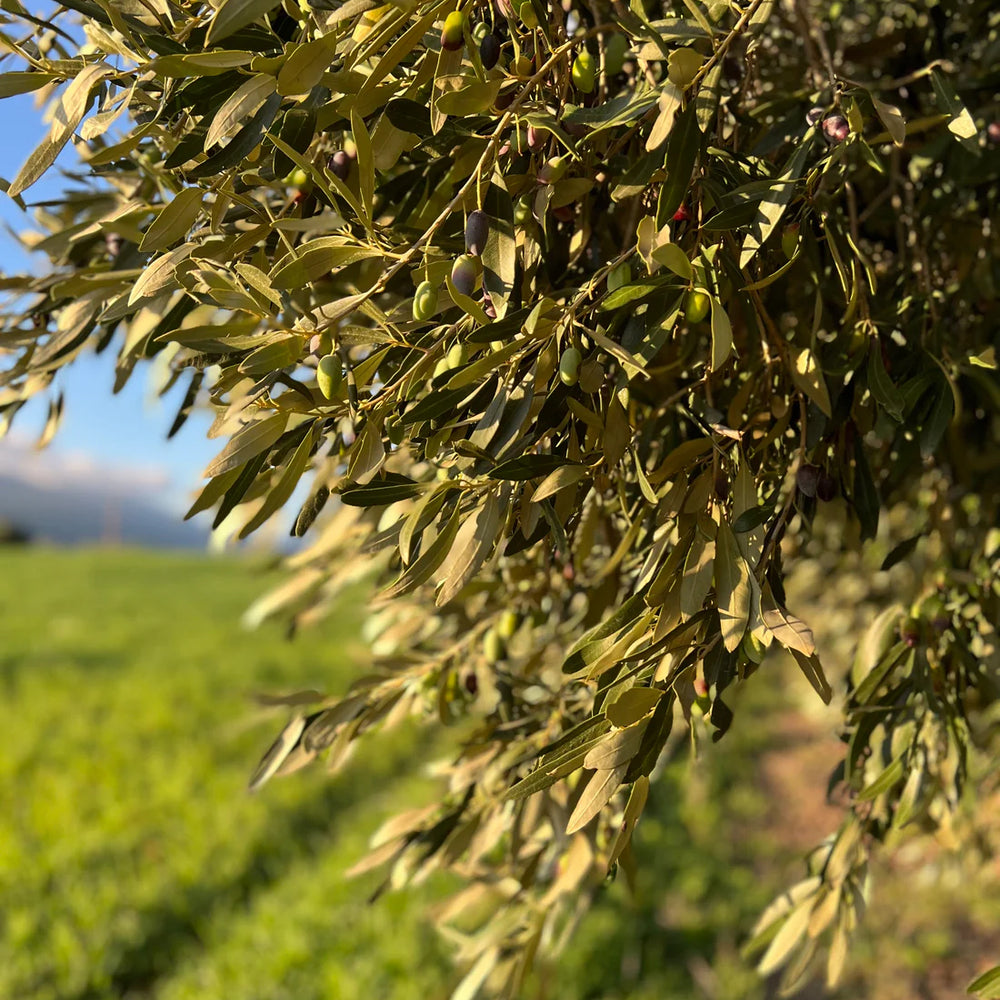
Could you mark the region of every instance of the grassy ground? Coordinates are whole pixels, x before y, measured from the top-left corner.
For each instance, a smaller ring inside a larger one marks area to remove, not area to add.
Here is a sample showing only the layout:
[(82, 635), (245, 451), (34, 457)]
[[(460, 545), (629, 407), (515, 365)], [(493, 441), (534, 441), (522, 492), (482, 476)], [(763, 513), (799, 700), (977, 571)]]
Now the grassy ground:
[(420, 734), (394, 733), (361, 765), (332, 780), (318, 768), (273, 785), (256, 797), (245, 793), (248, 772), (280, 723), (257, 713), (249, 696), (256, 690), (343, 684), (357, 651), (353, 610), (348, 608), (323, 632), (287, 644), (275, 633), (244, 633), (238, 617), (262, 585), (239, 564), (137, 552), (5, 552), (0, 559), (0, 614), (4, 639), (0, 659), (0, 727), (6, 747), (0, 761), (0, 897), (4, 902), (0, 923), (0, 997), (72, 1000), (125, 996), (262, 998), (360, 997), (359, 982), (378, 995), (413, 998), (441, 993), (448, 969), (441, 945), (420, 919), (420, 896), (392, 894), (375, 909), (363, 903), (375, 880), (345, 881), (341, 872), (360, 856), (367, 835), (403, 801), (418, 799), (426, 789), (404, 766)]
[[(424, 737), (417, 729), (399, 730), (367, 745), (342, 775), (331, 778), (318, 767), (272, 783), (257, 797), (245, 793), (247, 775), (279, 723), (253, 707), (252, 691), (305, 687), (342, 690), (361, 656), (357, 609), (345, 606), (324, 628), (287, 644), (276, 631), (242, 632), (240, 613), (268, 584), (242, 563), (143, 552), (0, 550), (0, 730), (5, 738), (0, 770), (0, 996), (36, 1000), (109, 1000), (113, 998), (272, 1000), (445, 997), (455, 980), (444, 945), (422, 918), (422, 907), (444, 889), (442, 882), (364, 903), (379, 876), (347, 881), (341, 873), (361, 856), (366, 839), (386, 816), (431, 794), (432, 786), (408, 766)], [(634, 900), (619, 881), (609, 885), (560, 964), (540, 966), (531, 994), (545, 1000), (686, 1000), (721, 997), (759, 1000), (772, 994), (738, 958), (739, 940), (777, 890), (802, 876), (802, 854), (837, 823), (821, 791), (839, 752), (831, 714), (810, 714), (802, 680), (774, 666), (773, 682), (748, 685), (731, 734), (692, 763), (684, 754), (661, 777), (636, 838), (642, 868)], [(875, 902), (842, 997), (951, 999), (998, 945), (996, 886), (963, 884), (920, 849), (878, 874)]]

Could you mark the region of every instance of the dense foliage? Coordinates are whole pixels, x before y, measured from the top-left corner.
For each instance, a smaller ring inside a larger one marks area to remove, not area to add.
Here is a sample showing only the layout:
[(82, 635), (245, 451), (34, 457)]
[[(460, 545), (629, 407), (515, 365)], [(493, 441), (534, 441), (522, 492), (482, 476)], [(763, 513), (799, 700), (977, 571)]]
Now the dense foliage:
[(342, 697), (291, 699), (293, 717), (257, 768), (252, 787), (322, 757), (337, 767), (365, 733), (413, 713), (454, 729), (459, 752), (443, 770), (442, 800), (392, 825), (369, 856), (393, 887), (449, 867), (469, 882), (441, 914), (469, 971), (458, 994), (517, 994), (537, 950), (559, 948), (604, 876), (636, 867), (630, 845), (665, 748), (708, 731), (719, 740), (734, 721), (725, 690), (755, 674), (767, 684), (767, 647), (785, 647), (823, 700), (834, 697), (809, 626), (786, 607), (785, 574), (827, 509), (846, 510), (845, 549), (886, 534), (883, 506), (903, 507), (908, 529), (883, 563), (918, 566), (910, 591), (872, 620), (843, 679), (845, 759), (830, 783), (850, 803), (842, 826), (809, 857), (809, 875), (767, 910), (748, 949), (793, 985), (823, 953), (828, 982), (837, 981), (866, 901), (869, 852), (904, 827), (962, 829), (955, 819), (970, 767), (997, 747), (1000, 391), (996, 377), (998, 239), (988, 213), (998, 196), (1000, 122), (995, 121), (1000, 19), (990, 3), (698, 2), (566, 5), (353, 0), (307, 7), (267, 0), (224, 0), (219, 5), (72, 0), (87, 41), (78, 45), (69, 13), (42, 23), (11, 2), (3, 38), (19, 64), (0, 78), (0, 95), (37, 91), (51, 98), (51, 132), (7, 189), (18, 200), (75, 134), (94, 182), (37, 211), (51, 273), (5, 279), (14, 296), (0, 341), (5, 426), (32, 396), (51, 395), (49, 437), (63, 411), (56, 373), (87, 348), (115, 351), (119, 386), (142, 360), (156, 358), (163, 386), (189, 385), (175, 429), (195, 406), (212, 406), (223, 445), (191, 514), (215, 507), (215, 523), (243, 538), (271, 519), (306, 476), (311, 487), (292, 530), (316, 539), (290, 560), (293, 578), (250, 610), (250, 621), (283, 616), (294, 630), (324, 613), (345, 584), (375, 569), (382, 588), (368, 626), (374, 671)]

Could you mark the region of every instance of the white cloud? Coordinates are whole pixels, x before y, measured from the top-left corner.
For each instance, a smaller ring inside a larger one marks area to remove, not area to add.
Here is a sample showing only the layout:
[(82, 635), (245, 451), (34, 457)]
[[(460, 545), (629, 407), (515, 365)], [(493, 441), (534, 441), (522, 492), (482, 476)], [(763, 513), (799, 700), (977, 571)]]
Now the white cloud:
[(169, 487), (170, 478), (166, 469), (153, 465), (115, 465), (78, 451), (69, 452), (59, 449), (57, 445), (38, 452), (29, 440), (16, 433), (0, 440), (0, 475), (9, 476), (41, 489), (64, 491), (83, 491), (123, 496), (147, 495)]

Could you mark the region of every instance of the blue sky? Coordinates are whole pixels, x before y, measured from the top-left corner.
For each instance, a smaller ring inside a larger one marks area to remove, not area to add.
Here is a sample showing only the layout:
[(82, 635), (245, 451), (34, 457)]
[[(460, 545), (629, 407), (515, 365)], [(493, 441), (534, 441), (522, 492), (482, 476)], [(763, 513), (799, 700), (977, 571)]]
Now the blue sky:
[[(89, 458), (96, 467), (135, 468), (163, 473), (167, 483), (160, 500), (172, 510), (183, 511), (201, 480), (202, 471), (224, 442), (207, 440), (204, 433), (210, 421), (207, 415), (195, 415), (174, 439), (166, 441), (166, 433), (183, 396), (186, 379), (160, 401), (153, 396), (148, 387), (148, 368), (138, 368), (125, 388), (116, 397), (112, 395), (114, 357), (110, 348), (103, 356), (85, 355), (59, 374), (57, 384), (65, 393), (65, 414), (62, 426), (49, 449), (48, 461), (60, 455)], [(0, 176), (10, 180), (47, 132), (42, 109), (35, 107), (33, 94), (0, 100), (0, 124), (4, 140), (0, 145)], [(26, 253), (7, 228), (20, 232), (33, 227), (33, 222), (5, 193), (0, 193), (0, 271), (10, 274), (43, 267), (45, 262)], [(46, 402), (39, 400), (21, 410), (12, 427), (17, 439), (36, 438), (46, 417)], [(23, 194), (26, 204), (59, 196), (66, 182), (56, 168)], [(63, 152), (58, 163), (70, 169), (79, 163), (71, 143)]]

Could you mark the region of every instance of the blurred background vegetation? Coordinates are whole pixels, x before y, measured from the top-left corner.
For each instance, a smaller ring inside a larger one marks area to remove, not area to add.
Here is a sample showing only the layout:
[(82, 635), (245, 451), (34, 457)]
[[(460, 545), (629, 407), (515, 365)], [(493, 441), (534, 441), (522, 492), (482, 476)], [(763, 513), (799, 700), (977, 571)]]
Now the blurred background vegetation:
[[(276, 718), (253, 695), (313, 686), (341, 692), (364, 665), (357, 609), (363, 590), (323, 625), (288, 643), (279, 630), (241, 631), (239, 616), (269, 582), (261, 563), (127, 549), (0, 548), (0, 675), (2, 679), (0, 781), (0, 996), (52, 1000), (222, 998), (229, 1000), (351, 1000), (358, 997), (433, 998), (446, 996), (458, 979), (448, 962), (449, 943), (432, 930), (425, 909), (457, 884), (438, 874), (417, 890), (385, 893), (369, 904), (382, 875), (344, 876), (381, 822), (400, 809), (430, 800), (437, 748), (413, 725), (362, 743), (350, 765), (335, 778), (310, 768), (251, 796), (245, 791), (249, 769), (273, 734)], [(840, 809), (820, 792), (842, 752), (836, 735), (837, 705), (822, 707), (798, 672), (776, 658), (765, 661), (773, 682), (742, 686), (736, 724), (721, 743), (678, 744), (660, 775), (635, 839), (640, 862), (634, 896), (622, 874), (604, 890), (559, 963), (539, 966), (528, 994), (549, 1000), (703, 998), (766, 998), (775, 992), (739, 954), (760, 909), (803, 872), (802, 855), (837, 825)], [(869, 916), (838, 997), (944, 1000), (965, 995), (965, 983), (1000, 953), (1000, 875), (967, 850), (959, 860), (940, 842), (911, 834), (905, 849), (876, 871)], [(849, 598), (822, 614), (808, 604), (824, 590), (825, 566), (819, 556), (799, 565), (794, 606), (814, 623), (835, 675), (855, 642), (854, 618), (867, 612)], [(869, 594), (900, 592), (911, 570), (901, 566), (865, 585)], [(854, 571), (871, 577), (884, 554), (874, 550)], [(797, 995), (823, 996), (814, 982)]]

